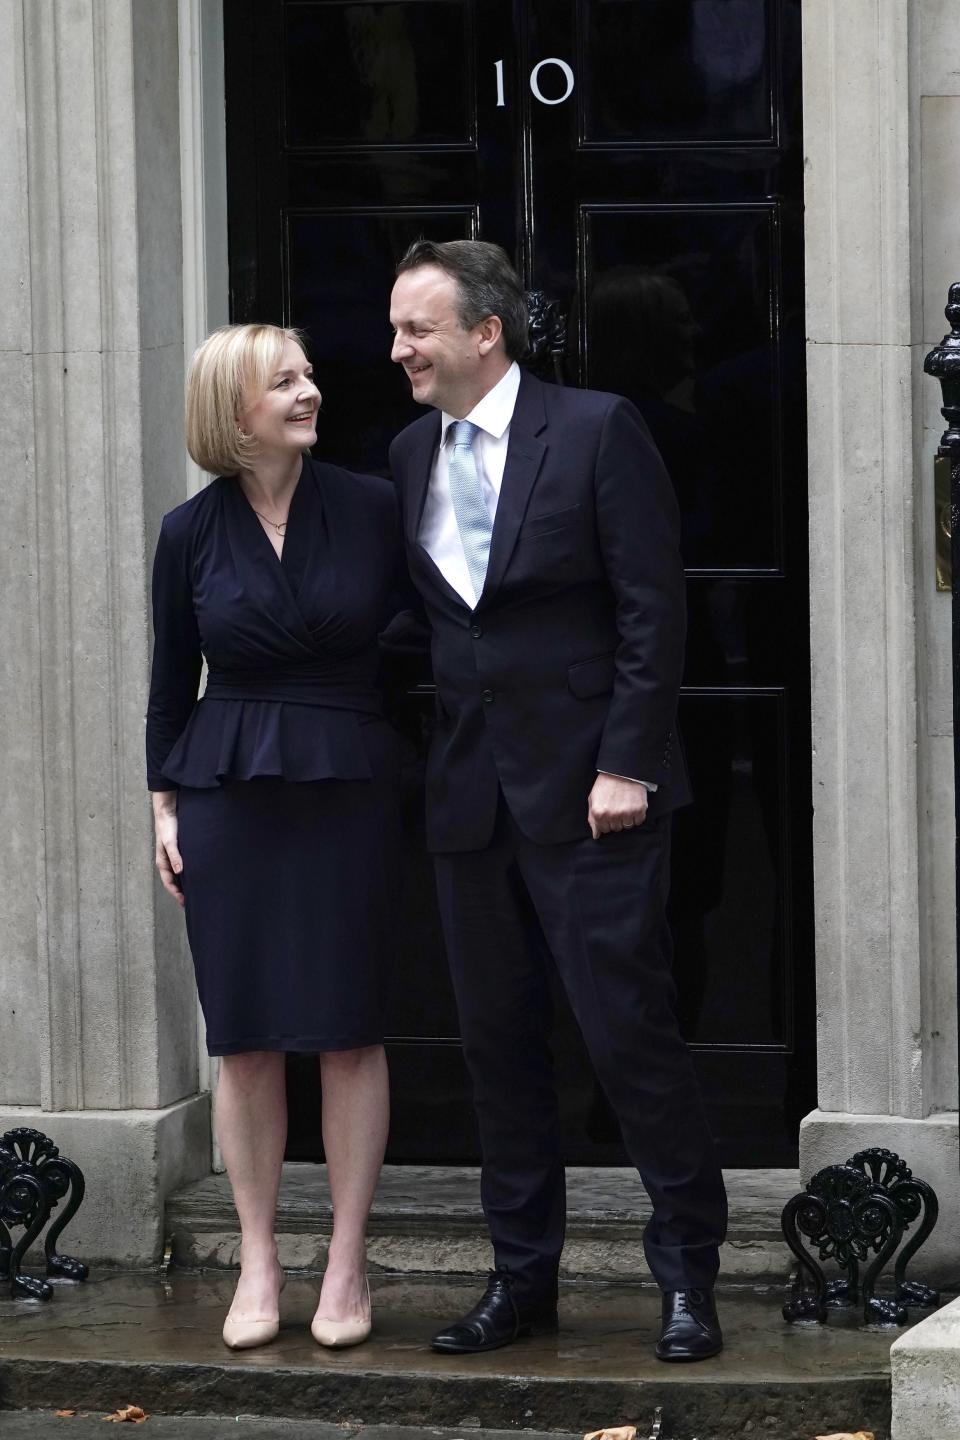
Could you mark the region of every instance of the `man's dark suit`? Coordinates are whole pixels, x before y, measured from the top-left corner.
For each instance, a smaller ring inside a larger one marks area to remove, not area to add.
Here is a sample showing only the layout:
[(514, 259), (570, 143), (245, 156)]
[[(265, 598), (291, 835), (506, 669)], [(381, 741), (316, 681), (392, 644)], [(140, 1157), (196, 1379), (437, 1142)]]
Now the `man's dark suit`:
[[(474, 611), (448, 584), (417, 538), (440, 432), (437, 410), (402, 431), (390, 450), (399, 489), (410, 571), (430, 617), (438, 718), (427, 774), (427, 841), (435, 854), (440, 905), (483, 1146), (483, 1198), (497, 1259), (532, 1298), (554, 1292), (564, 1225), (563, 1173), (549, 1045), (548, 950), (562, 977), (595, 1067), (621, 1123), (625, 1144), (655, 1203), (645, 1237), (647, 1258), (662, 1289), (712, 1286), (726, 1220), (723, 1186), (688, 1054), (674, 1023), (670, 942), (663, 911), (669, 868), (669, 811), (689, 799), (685, 770), (673, 733), (683, 659), (685, 612), (675, 496), (648, 432), (636, 408), (617, 396), (548, 386), (524, 374), (514, 410), (484, 589)], [(591, 839), (586, 802), (599, 771), (654, 783), (644, 826)]]

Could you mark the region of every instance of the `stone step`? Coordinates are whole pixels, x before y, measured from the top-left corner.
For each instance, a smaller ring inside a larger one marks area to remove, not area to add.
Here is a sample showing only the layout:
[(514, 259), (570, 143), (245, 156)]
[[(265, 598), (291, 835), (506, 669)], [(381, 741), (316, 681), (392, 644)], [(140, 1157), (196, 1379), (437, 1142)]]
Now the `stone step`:
[[(386, 1166), (381, 1177), (369, 1227), (369, 1264), (373, 1275), (480, 1274), (491, 1264), (491, 1253), (479, 1200), (479, 1170), (471, 1167)], [(570, 1168), (567, 1172), (568, 1218), (561, 1278), (641, 1280), (650, 1278), (642, 1250), (642, 1232), (650, 1205), (633, 1169)], [(793, 1266), (779, 1226), (783, 1205), (800, 1187), (796, 1170), (732, 1170), (725, 1172), (730, 1204), (729, 1235), (721, 1254), (721, 1283), (785, 1284)], [(224, 1175), (213, 1175), (172, 1195), (166, 1209), (166, 1229), (174, 1265), (186, 1268), (231, 1268), (238, 1263), (239, 1232), (228, 1181)], [(332, 1214), (325, 1165), (290, 1163), (284, 1165), (277, 1222), (281, 1261), (287, 1269), (317, 1271), (324, 1267)]]
[(889, 1350), (893, 1333), (860, 1330), (855, 1316), (838, 1316), (826, 1327), (789, 1327), (780, 1316), (781, 1293), (732, 1289), (720, 1301), (727, 1348), (719, 1356), (691, 1367), (658, 1363), (652, 1349), (659, 1327), (659, 1295), (651, 1286), (583, 1284), (561, 1286), (559, 1334), (518, 1341), (507, 1349), (472, 1357), (436, 1356), (427, 1341), (437, 1323), (462, 1313), (476, 1296), (476, 1285), (450, 1279), (379, 1277), (372, 1284), (375, 1329), (369, 1343), (338, 1353), (316, 1347), (307, 1330), (319, 1290), (316, 1278), (292, 1276), (283, 1295), (281, 1333), (273, 1344), (251, 1352), (227, 1352), (220, 1339), (221, 1321), (232, 1297), (234, 1278), (225, 1272), (172, 1272), (167, 1275), (96, 1274), (84, 1285), (61, 1284), (48, 1304), (0, 1298), (0, 1435), (9, 1433), (5, 1411), (33, 1407), (105, 1414), (132, 1403), (153, 1414), (280, 1417), (359, 1430), (366, 1425), (447, 1428), (462, 1440), (493, 1430), (577, 1434), (613, 1424), (637, 1424), (639, 1440), (650, 1435), (658, 1406), (662, 1414), (661, 1440), (734, 1440), (768, 1435), (779, 1440), (811, 1440), (814, 1435), (866, 1429), (889, 1440)]
[[(347, 1426), (285, 1419), (276, 1417), (236, 1416), (163, 1415), (152, 1411), (149, 1415), (149, 1440), (224, 1440), (228, 1436), (233, 1440), (424, 1440), (425, 1430), (421, 1427), (367, 1425)], [(50, 1440), (51, 1429), (63, 1421), (53, 1410), (2, 1411), (2, 1440)], [(93, 1412), (78, 1412), (71, 1417), (67, 1440), (104, 1440), (103, 1413), (99, 1410)], [(499, 1431), (485, 1429), (469, 1431), (470, 1440), (573, 1440), (565, 1432)], [(457, 1429), (429, 1428), (429, 1440), (466, 1440)], [(648, 1440), (645, 1433), (637, 1440)]]

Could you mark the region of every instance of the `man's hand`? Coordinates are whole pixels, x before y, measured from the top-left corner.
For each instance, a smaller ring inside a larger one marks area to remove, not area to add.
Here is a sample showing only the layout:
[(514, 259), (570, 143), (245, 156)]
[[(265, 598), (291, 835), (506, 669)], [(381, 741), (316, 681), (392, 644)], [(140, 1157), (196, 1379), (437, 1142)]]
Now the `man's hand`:
[(601, 773), (597, 777), (588, 799), (588, 821), (594, 840), (599, 839), (603, 835), (637, 827), (643, 824), (646, 818), (648, 802), (647, 789), (643, 783)]

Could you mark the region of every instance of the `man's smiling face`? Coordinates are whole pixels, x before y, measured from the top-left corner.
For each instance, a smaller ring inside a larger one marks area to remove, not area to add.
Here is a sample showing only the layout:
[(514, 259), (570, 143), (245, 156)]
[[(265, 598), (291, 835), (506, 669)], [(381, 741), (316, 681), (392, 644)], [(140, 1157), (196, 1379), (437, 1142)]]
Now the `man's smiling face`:
[(468, 331), (461, 324), (457, 308), (457, 282), (437, 266), (425, 265), (400, 274), (391, 294), (390, 322), (395, 334), (390, 358), (402, 365), (410, 381), (414, 400), (421, 404), (435, 406), (458, 418), (465, 416), (483, 396), (486, 386), (481, 374), (483, 350), (480, 326)]

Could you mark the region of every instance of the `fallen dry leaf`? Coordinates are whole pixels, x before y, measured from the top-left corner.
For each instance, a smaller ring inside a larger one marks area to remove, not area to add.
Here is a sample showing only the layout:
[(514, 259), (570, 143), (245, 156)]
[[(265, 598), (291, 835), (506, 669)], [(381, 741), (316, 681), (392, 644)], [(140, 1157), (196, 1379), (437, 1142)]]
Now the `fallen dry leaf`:
[(829, 1435), (816, 1436), (814, 1440), (875, 1440), (874, 1433), (860, 1430), (856, 1432), (841, 1432)]
[(131, 1405), (119, 1409), (111, 1415), (104, 1416), (103, 1419), (112, 1423), (131, 1422), (137, 1424), (145, 1422), (148, 1417), (146, 1412), (137, 1406)]
[(635, 1426), (629, 1425), (628, 1426), (612, 1427), (591, 1432), (584, 1436), (584, 1440), (636, 1440), (637, 1431)]
[(72, 1409), (61, 1409), (54, 1412), (56, 1417), (63, 1418), (76, 1416), (76, 1411)]

